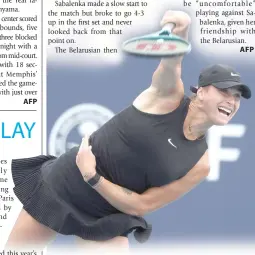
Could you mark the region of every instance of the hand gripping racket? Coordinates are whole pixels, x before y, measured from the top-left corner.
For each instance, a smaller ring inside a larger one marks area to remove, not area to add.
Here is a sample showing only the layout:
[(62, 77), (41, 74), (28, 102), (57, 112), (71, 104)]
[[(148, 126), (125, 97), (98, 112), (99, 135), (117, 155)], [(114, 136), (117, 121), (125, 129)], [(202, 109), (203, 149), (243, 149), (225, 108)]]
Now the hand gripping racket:
[(173, 57), (183, 55), (189, 53), (191, 50), (191, 44), (178, 36), (172, 34), (171, 32), (175, 25), (174, 23), (169, 23), (164, 26), (162, 30), (154, 33), (139, 37), (136, 37), (126, 41), (122, 44), (122, 48), (125, 52), (136, 55), (140, 55), (154, 57)]

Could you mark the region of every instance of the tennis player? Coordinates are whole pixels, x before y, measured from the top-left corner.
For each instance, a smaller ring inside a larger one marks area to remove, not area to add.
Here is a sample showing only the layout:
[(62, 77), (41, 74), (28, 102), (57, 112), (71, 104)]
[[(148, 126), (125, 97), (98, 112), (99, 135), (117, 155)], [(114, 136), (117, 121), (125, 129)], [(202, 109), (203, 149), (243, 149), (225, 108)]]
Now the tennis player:
[[(191, 99), (184, 94), (184, 87), (181, 78), (182, 69), (181, 65), (183, 56), (172, 58), (163, 58), (153, 75), (151, 85), (137, 97), (131, 105), (116, 115), (88, 138), (85, 138), (79, 147), (75, 147), (59, 157), (41, 155), (33, 158), (17, 159), (12, 161), (12, 172), (15, 185), (14, 192), (24, 206), (11, 233), (7, 245), (8, 247), (27, 246), (45, 247), (58, 233), (77, 236), (80, 245), (102, 247), (128, 248), (128, 234), (134, 231), (135, 238), (140, 242), (144, 242), (148, 240), (152, 229), (143, 216), (164, 206), (180, 198), (204, 180), (209, 174), (209, 166), (207, 146), (205, 136), (208, 129), (214, 125), (227, 125), (239, 109), (241, 96), (247, 99), (251, 97), (251, 90), (241, 82), (239, 73), (229, 66), (223, 65), (211, 65), (200, 72), (198, 86), (190, 88), (195, 95)], [(178, 11), (167, 11), (164, 16), (161, 25), (171, 22), (176, 25), (173, 32), (187, 41), (190, 22), (190, 18), (186, 13)]]

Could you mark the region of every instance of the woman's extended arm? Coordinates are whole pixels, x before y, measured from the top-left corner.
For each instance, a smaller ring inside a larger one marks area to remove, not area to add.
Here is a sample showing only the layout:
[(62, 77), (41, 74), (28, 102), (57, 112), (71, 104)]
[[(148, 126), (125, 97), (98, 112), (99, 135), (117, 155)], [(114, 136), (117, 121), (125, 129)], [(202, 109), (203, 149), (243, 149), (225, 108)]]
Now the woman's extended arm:
[[(178, 56), (176, 57), (163, 57), (161, 60), (159, 65), (155, 71), (152, 78), (151, 89), (155, 91), (158, 96), (163, 97), (182, 97), (184, 92), (183, 83), (181, 79), (181, 64), (184, 56)], [(188, 40), (188, 36), (189, 28), (191, 21), (189, 15), (184, 12), (180, 11), (176, 11), (168, 10), (164, 15), (161, 21), (161, 25), (162, 27), (168, 23), (174, 23), (175, 26), (172, 32), (174, 34), (185, 40)]]
[(208, 169), (204, 169), (195, 169), (190, 171), (187, 175), (180, 179), (164, 186), (160, 187), (154, 187), (149, 189), (142, 194), (138, 194), (132, 191), (125, 188), (112, 183), (105, 179), (103, 179), (95, 189), (101, 195), (111, 204), (116, 208), (121, 211), (131, 215), (142, 216), (158, 209), (178, 199), (182, 196), (188, 192), (202, 181), (208, 174)]
[[(183, 178), (161, 187), (153, 187), (141, 194), (132, 191), (118, 185), (112, 183), (102, 177), (94, 189), (112, 205), (117, 209), (128, 214), (138, 216), (142, 216), (148, 213), (156, 210), (178, 199), (200, 183), (208, 175), (209, 171), (207, 166), (208, 158), (207, 151), (199, 162), (198, 166), (190, 170)], [(96, 174), (96, 161), (86, 138), (82, 143), (76, 159), (76, 163), (80, 170), (83, 177), (87, 181)]]

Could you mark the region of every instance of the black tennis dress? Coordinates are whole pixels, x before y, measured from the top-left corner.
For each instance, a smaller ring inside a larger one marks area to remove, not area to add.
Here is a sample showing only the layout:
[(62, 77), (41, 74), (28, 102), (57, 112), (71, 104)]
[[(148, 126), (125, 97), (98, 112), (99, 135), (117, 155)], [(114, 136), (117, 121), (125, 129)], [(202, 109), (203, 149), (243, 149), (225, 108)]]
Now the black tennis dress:
[[(184, 176), (199, 160), (206, 150), (207, 146), (205, 139), (193, 141), (187, 140), (183, 133), (183, 124), (191, 100), (185, 96), (177, 109), (168, 114), (158, 115), (141, 112), (132, 105), (128, 107), (116, 115), (90, 136), (90, 143), (96, 159), (98, 173), (111, 182), (127, 188), (140, 194), (152, 187), (165, 185)], [(85, 182), (76, 164), (76, 155), (79, 148), (75, 147), (57, 158), (50, 155), (40, 155), (35, 157), (12, 160), (12, 173), (15, 186), (14, 191), (26, 211), (39, 222), (64, 235), (75, 235), (88, 240), (107, 240), (119, 236), (125, 236), (133, 231), (137, 242), (144, 242), (148, 240), (152, 229), (144, 218), (130, 215), (120, 212), (110, 204), (98, 193)]]

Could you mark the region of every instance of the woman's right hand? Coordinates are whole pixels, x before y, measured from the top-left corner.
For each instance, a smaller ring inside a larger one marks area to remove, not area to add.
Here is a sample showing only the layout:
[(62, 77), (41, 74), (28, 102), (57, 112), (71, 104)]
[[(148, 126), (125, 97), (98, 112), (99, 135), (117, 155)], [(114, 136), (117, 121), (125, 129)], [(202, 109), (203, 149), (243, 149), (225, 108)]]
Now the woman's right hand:
[(176, 11), (168, 10), (164, 15), (160, 23), (162, 27), (168, 23), (174, 23), (175, 25), (172, 32), (173, 34), (177, 35), (186, 40), (188, 39), (188, 35), (189, 27), (191, 23), (191, 19), (189, 15), (186, 13), (182, 11)]

